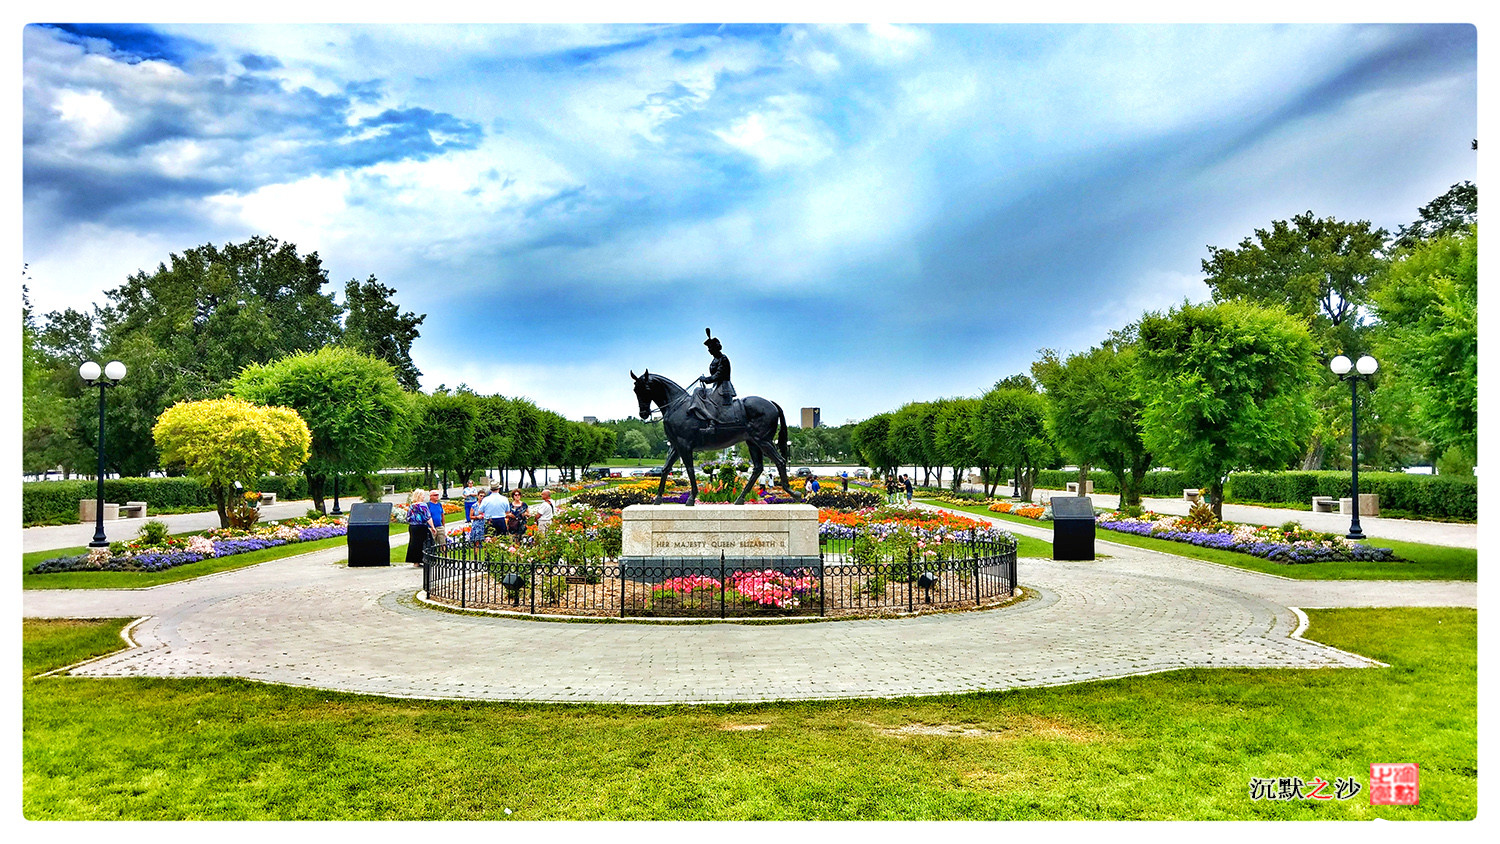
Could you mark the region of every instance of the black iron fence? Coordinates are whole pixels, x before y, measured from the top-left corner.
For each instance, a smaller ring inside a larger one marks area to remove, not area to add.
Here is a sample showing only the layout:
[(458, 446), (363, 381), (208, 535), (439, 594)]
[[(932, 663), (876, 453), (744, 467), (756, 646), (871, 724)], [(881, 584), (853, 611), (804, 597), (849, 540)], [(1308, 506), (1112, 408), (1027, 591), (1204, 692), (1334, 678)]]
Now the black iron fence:
[(507, 539), (492, 539), (487, 543), (456, 541), (424, 549), (423, 588), (431, 600), (458, 607), (576, 616), (729, 618), (903, 614), (997, 603), (1013, 597), (1017, 588), (1016, 545), (1011, 541), (972, 534), (959, 541), (894, 543), (861, 536), (823, 540), (816, 564), (801, 558), (756, 558), (752, 561), (677, 556), (625, 562), (612, 558), (580, 555), (567, 559), (543, 560)]

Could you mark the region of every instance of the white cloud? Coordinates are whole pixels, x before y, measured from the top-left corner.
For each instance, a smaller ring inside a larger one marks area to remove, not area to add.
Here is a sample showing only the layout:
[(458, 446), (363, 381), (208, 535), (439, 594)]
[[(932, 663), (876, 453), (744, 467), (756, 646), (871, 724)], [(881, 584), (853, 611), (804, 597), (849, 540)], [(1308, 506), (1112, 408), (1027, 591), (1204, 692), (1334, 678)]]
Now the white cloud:
[(348, 178), (339, 174), (331, 177), (319, 175), (284, 184), (267, 185), (249, 193), (229, 192), (207, 198), (206, 204), (224, 228), (243, 227), (251, 231), (274, 232), (278, 238), (297, 244), (302, 253), (320, 250), (332, 230), (343, 228), (339, 219), (347, 207)]
[(101, 91), (95, 90), (82, 91), (63, 90), (58, 92), (53, 105), (62, 123), (71, 130), (76, 144), (85, 147), (96, 146), (113, 140), (124, 131), (128, 123), (125, 117), (109, 101)]
[(778, 95), (767, 98), (759, 108), (734, 120), (727, 129), (713, 131), (714, 135), (730, 146), (756, 159), (763, 167), (774, 169), (785, 167), (807, 167), (818, 163), (832, 154), (834, 145), (829, 133), (810, 113), (817, 105), (809, 97), (798, 95)]

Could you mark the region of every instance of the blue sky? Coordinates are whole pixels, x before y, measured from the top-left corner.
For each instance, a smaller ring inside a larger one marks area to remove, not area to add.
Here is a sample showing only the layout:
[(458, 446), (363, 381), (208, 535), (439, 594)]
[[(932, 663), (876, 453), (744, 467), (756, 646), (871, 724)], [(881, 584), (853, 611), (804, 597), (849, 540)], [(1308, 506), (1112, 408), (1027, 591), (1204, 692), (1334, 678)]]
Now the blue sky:
[(1208, 296), (1199, 267), (1209, 245), (1229, 246), (1271, 221), (1309, 210), (1395, 229), (1455, 182), (1476, 177), (1476, 33), (1471, 25), (1060, 25), (807, 26), (799, 25), (353, 26), (225, 25), (30, 25), (23, 31), (23, 246), (38, 310), (88, 306), (131, 274), (192, 246), (269, 234), (321, 255), (335, 287), (372, 274), (397, 290), (400, 307), (428, 315), (412, 353), (428, 390), (442, 383), (521, 396), (573, 418), (634, 413), (627, 370), (653, 369), (685, 382), (706, 371), (703, 328), (722, 338), (740, 393), (764, 395), (791, 409), (816, 405), (834, 423), (941, 396), (978, 395), (999, 378), (1027, 370), (1039, 347), (1082, 351), (1146, 311)]

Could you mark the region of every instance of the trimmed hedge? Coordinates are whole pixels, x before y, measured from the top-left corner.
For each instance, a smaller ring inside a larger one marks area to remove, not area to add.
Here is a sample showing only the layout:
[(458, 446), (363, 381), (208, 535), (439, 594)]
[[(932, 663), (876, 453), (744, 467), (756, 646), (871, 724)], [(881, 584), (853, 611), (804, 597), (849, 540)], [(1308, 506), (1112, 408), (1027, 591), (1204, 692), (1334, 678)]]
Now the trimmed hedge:
[[(168, 478), (133, 478), (105, 479), (104, 484), (104, 498), (107, 503), (124, 503), (128, 501), (146, 501), (148, 516), (153, 509), (195, 507), (210, 510), (216, 506), (208, 486), (191, 477)], [(32, 482), (22, 484), (23, 524), (31, 524), (61, 520), (72, 521), (77, 518), (79, 499), (93, 499), (97, 493), (97, 483), (93, 480), (69, 480)], [(258, 479), (253, 488), (259, 492), (275, 492), (279, 499), (294, 500), (307, 498), (307, 483), (304, 475), (283, 475)]]
[[(1379, 494), (1381, 509), (1405, 511), (1418, 516), (1475, 520), (1477, 516), (1477, 479), (1445, 475), (1436, 476), (1383, 472), (1362, 472), (1360, 478), (1361, 494)], [(1226, 484), (1225, 497), (1230, 502), (1309, 504), (1313, 496), (1347, 497), (1350, 490), (1350, 473), (1346, 471), (1286, 471), (1232, 474)], [(1193, 481), (1184, 471), (1151, 471), (1143, 478), (1142, 496), (1178, 498), (1184, 488), (1204, 488), (1208, 484)], [(1077, 480), (1077, 472), (1057, 470), (1038, 471), (1037, 488), (1066, 490), (1066, 484)], [(1117, 494), (1120, 486), (1112, 472), (1092, 471), (1089, 476), (1098, 493)]]
[[(1184, 488), (1204, 488), (1207, 482), (1199, 482), (1189, 477), (1188, 473), (1175, 470), (1150, 471), (1142, 478), (1141, 495), (1151, 497), (1179, 497)], [(1078, 481), (1078, 472), (1062, 470), (1039, 470), (1037, 474), (1036, 487), (1040, 489), (1066, 490), (1067, 484)], [(1119, 482), (1111, 471), (1096, 470), (1089, 473), (1089, 478), (1094, 484), (1094, 490), (1099, 493), (1119, 494)]]
[[(1445, 475), (1437, 476), (1382, 472), (1360, 472), (1360, 493), (1378, 495), (1381, 509), (1406, 511), (1421, 516), (1476, 520), (1477, 516), (1477, 479)], [(1238, 473), (1231, 476), (1226, 489), (1226, 500), (1308, 504), (1314, 496), (1348, 497), (1351, 483), (1350, 473), (1339, 471), (1290, 471), (1267, 473)]]
[[(154, 510), (190, 507), (212, 510), (216, 505), (207, 486), (190, 477), (134, 478), (105, 479), (104, 494), (106, 503), (146, 501), (148, 516)], [(31, 481), (22, 485), (23, 521), (24, 525), (60, 521), (71, 522), (77, 518), (79, 499), (94, 499), (97, 488), (95, 480)], [(306, 476), (299, 473), (259, 478), (251, 488), (257, 491), (277, 494), (278, 500), (291, 501), (307, 499), (309, 495)], [(394, 484), (399, 491), (409, 491), (423, 482), (423, 475), (419, 471), (375, 476), (380, 484)], [(364, 491), (361, 478), (343, 477), (340, 484), (341, 498), (357, 498)]]

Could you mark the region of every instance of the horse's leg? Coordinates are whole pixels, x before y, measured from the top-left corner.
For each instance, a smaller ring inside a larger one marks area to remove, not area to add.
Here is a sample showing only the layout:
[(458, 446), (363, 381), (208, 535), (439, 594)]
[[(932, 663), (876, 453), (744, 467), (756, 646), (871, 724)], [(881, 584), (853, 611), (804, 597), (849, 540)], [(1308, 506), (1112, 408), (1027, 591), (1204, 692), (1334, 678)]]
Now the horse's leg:
[(690, 487), (690, 492), (687, 501), (685, 502), (687, 506), (694, 506), (698, 493), (698, 488), (696, 482), (695, 472), (692, 460), (692, 451), (687, 451), (681, 456), (688, 476)]
[(661, 477), (659, 481), (658, 493), (653, 503), (658, 505), (662, 503), (665, 486), (673, 466), (678, 457), (675, 445), (670, 445), (668, 459), (664, 465)]
[(755, 440), (746, 440), (747, 446), (752, 458), (753, 469), (746, 486), (735, 500), (734, 504), (743, 504), (748, 494), (752, 490), (762, 471), (763, 465), (762, 452)]

